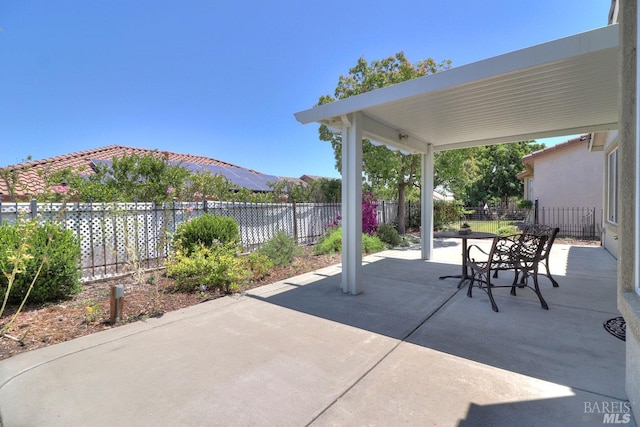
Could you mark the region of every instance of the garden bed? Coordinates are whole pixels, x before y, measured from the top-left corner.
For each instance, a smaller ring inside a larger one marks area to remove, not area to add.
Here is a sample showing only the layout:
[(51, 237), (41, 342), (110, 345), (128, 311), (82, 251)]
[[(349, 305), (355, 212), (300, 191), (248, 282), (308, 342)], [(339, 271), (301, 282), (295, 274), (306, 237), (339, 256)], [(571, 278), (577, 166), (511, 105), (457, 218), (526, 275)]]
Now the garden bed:
[[(174, 284), (173, 280), (165, 277), (162, 271), (147, 272), (143, 279), (136, 284), (131, 276), (94, 282), (85, 284), (82, 292), (76, 295), (72, 299), (52, 304), (26, 306), (17, 318), (14, 324), (7, 334), (19, 338), (24, 337), (19, 343), (7, 337), (0, 338), (0, 361), (19, 353), (55, 344), (136, 321), (144, 321), (150, 317), (161, 316), (165, 313), (197, 304), (204, 301), (221, 297), (220, 293), (205, 291), (186, 293), (173, 291)], [(268, 276), (251, 284), (251, 288), (278, 281), (340, 262), (340, 254), (326, 255), (312, 255), (313, 247), (305, 247), (303, 255), (297, 256), (291, 266), (273, 268)], [(113, 325), (109, 323), (110, 309), (110, 289), (112, 284), (125, 284), (125, 295), (123, 320)], [(4, 324), (15, 311), (16, 307), (8, 307), (0, 324)]]

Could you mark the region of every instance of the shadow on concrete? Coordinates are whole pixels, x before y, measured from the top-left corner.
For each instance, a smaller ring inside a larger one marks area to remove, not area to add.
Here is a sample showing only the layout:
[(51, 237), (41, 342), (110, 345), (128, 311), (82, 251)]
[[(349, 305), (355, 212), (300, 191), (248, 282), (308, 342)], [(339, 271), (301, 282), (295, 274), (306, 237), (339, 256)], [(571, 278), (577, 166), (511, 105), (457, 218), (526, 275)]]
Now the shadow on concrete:
[(337, 273), (303, 285), (288, 281), (283, 284), (291, 288), (269, 295), (249, 294), (248, 296), (294, 310), (401, 340), (407, 337), (417, 326), (421, 324), (456, 293), (457, 279), (439, 281), (438, 276), (457, 272), (457, 268), (447, 264), (430, 263), (419, 260), (381, 258), (363, 266), (363, 292), (355, 296), (344, 293), (340, 287), (341, 274)]
[[(615, 399), (625, 400), (624, 379), (624, 343), (608, 334), (603, 327), (604, 320), (617, 315), (615, 260), (602, 248), (576, 247), (569, 250), (567, 275), (556, 277), (561, 286), (554, 289), (545, 277), (540, 279), (543, 294), (549, 305), (549, 311), (542, 309), (536, 295), (528, 289), (520, 289), (515, 297), (510, 295), (508, 287), (493, 292), (501, 312), (493, 312), (486, 294), (477, 290), (472, 298), (466, 297), (466, 286), (458, 291), (456, 279), (438, 280), (438, 276), (456, 271), (452, 265), (413, 259), (382, 257), (363, 266), (363, 292), (357, 296), (345, 295), (339, 287), (341, 276), (337, 274), (302, 286), (290, 283), (291, 287), (268, 295), (251, 295), (264, 301), (471, 360), (502, 369), (582, 390), (590, 390)], [(590, 274), (589, 268), (603, 269), (604, 274)], [(506, 282), (511, 282), (509, 277), (498, 279)]]

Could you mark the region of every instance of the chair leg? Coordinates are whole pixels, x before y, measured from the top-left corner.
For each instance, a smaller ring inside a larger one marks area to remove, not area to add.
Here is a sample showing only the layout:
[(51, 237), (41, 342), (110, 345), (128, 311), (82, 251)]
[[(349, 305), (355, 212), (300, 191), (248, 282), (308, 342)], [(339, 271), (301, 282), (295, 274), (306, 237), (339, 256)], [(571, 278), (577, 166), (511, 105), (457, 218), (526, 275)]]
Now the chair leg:
[(511, 290), (510, 294), (514, 296), (516, 296), (516, 288), (519, 275), (518, 270), (515, 270), (515, 273), (511, 288)]
[(487, 282), (486, 284), (487, 288), (487, 292), (494, 312), (499, 312), (497, 305), (493, 297), (492, 292), (492, 287), (490, 283), (491, 271), (487, 272)]
[(470, 299), (472, 296), (472, 289), (475, 282), (475, 273), (471, 276), (468, 287), (467, 295)]
[(534, 272), (533, 274), (534, 290), (539, 298), (541, 305), (543, 309), (548, 310), (548, 306), (541, 293), (538, 285), (537, 274), (537, 272)]
[[(529, 275), (527, 271), (525, 270), (526, 271), (522, 271), (522, 275), (521, 275), (517, 286), (520, 288), (522, 288), (526, 287), (528, 281), (528, 277)], [(518, 274), (519, 274), (519, 272), (515, 272)]]
[(558, 283), (557, 282), (552, 276), (549, 268), (548, 261), (544, 262), (546, 269), (547, 272), (546, 275), (552, 283), (553, 287), (559, 287)]

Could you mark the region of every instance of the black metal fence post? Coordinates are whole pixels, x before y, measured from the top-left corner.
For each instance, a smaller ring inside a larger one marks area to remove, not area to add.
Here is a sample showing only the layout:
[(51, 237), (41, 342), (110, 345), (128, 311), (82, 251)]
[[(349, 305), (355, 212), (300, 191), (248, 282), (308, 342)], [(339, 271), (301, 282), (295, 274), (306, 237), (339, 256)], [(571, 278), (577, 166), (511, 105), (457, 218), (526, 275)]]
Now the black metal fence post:
[(298, 233), (297, 214), (297, 208), (295, 200), (292, 202), (293, 218), (293, 227), (294, 241), (297, 246), (299, 243)]
[(31, 218), (34, 219), (36, 219), (38, 212), (38, 206), (37, 201), (36, 199), (32, 199), (30, 203)]
[(536, 197), (534, 204), (534, 225), (538, 225), (539, 221), (539, 215), (538, 211), (539, 205), (538, 199)]

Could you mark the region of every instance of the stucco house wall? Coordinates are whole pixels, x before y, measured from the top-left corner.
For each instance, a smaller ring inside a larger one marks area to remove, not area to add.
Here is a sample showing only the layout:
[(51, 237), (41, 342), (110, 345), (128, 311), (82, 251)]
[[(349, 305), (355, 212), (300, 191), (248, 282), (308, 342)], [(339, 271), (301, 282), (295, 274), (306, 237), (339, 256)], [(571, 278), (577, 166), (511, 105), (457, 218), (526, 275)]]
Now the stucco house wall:
[(593, 146), (594, 134), (586, 134), (581, 136), (527, 155), (522, 158), (525, 170), (517, 176), (524, 182), (524, 198), (533, 201), (538, 200), (538, 219), (539, 223), (560, 227), (560, 235), (579, 235), (592, 238), (601, 238), (602, 234), (603, 197), (604, 185), (603, 175), (605, 171), (603, 145)]
[(531, 200), (538, 199), (539, 207), (595, 207), (598, 215), (602, 212), (603, 200), (603, 189), (604, 155), (602, 151), (589, 151), (590, 136), (586, 135), (536, 152), (522, 158), (529, 172), (520, 176), (525, 181), (525, 198)]

